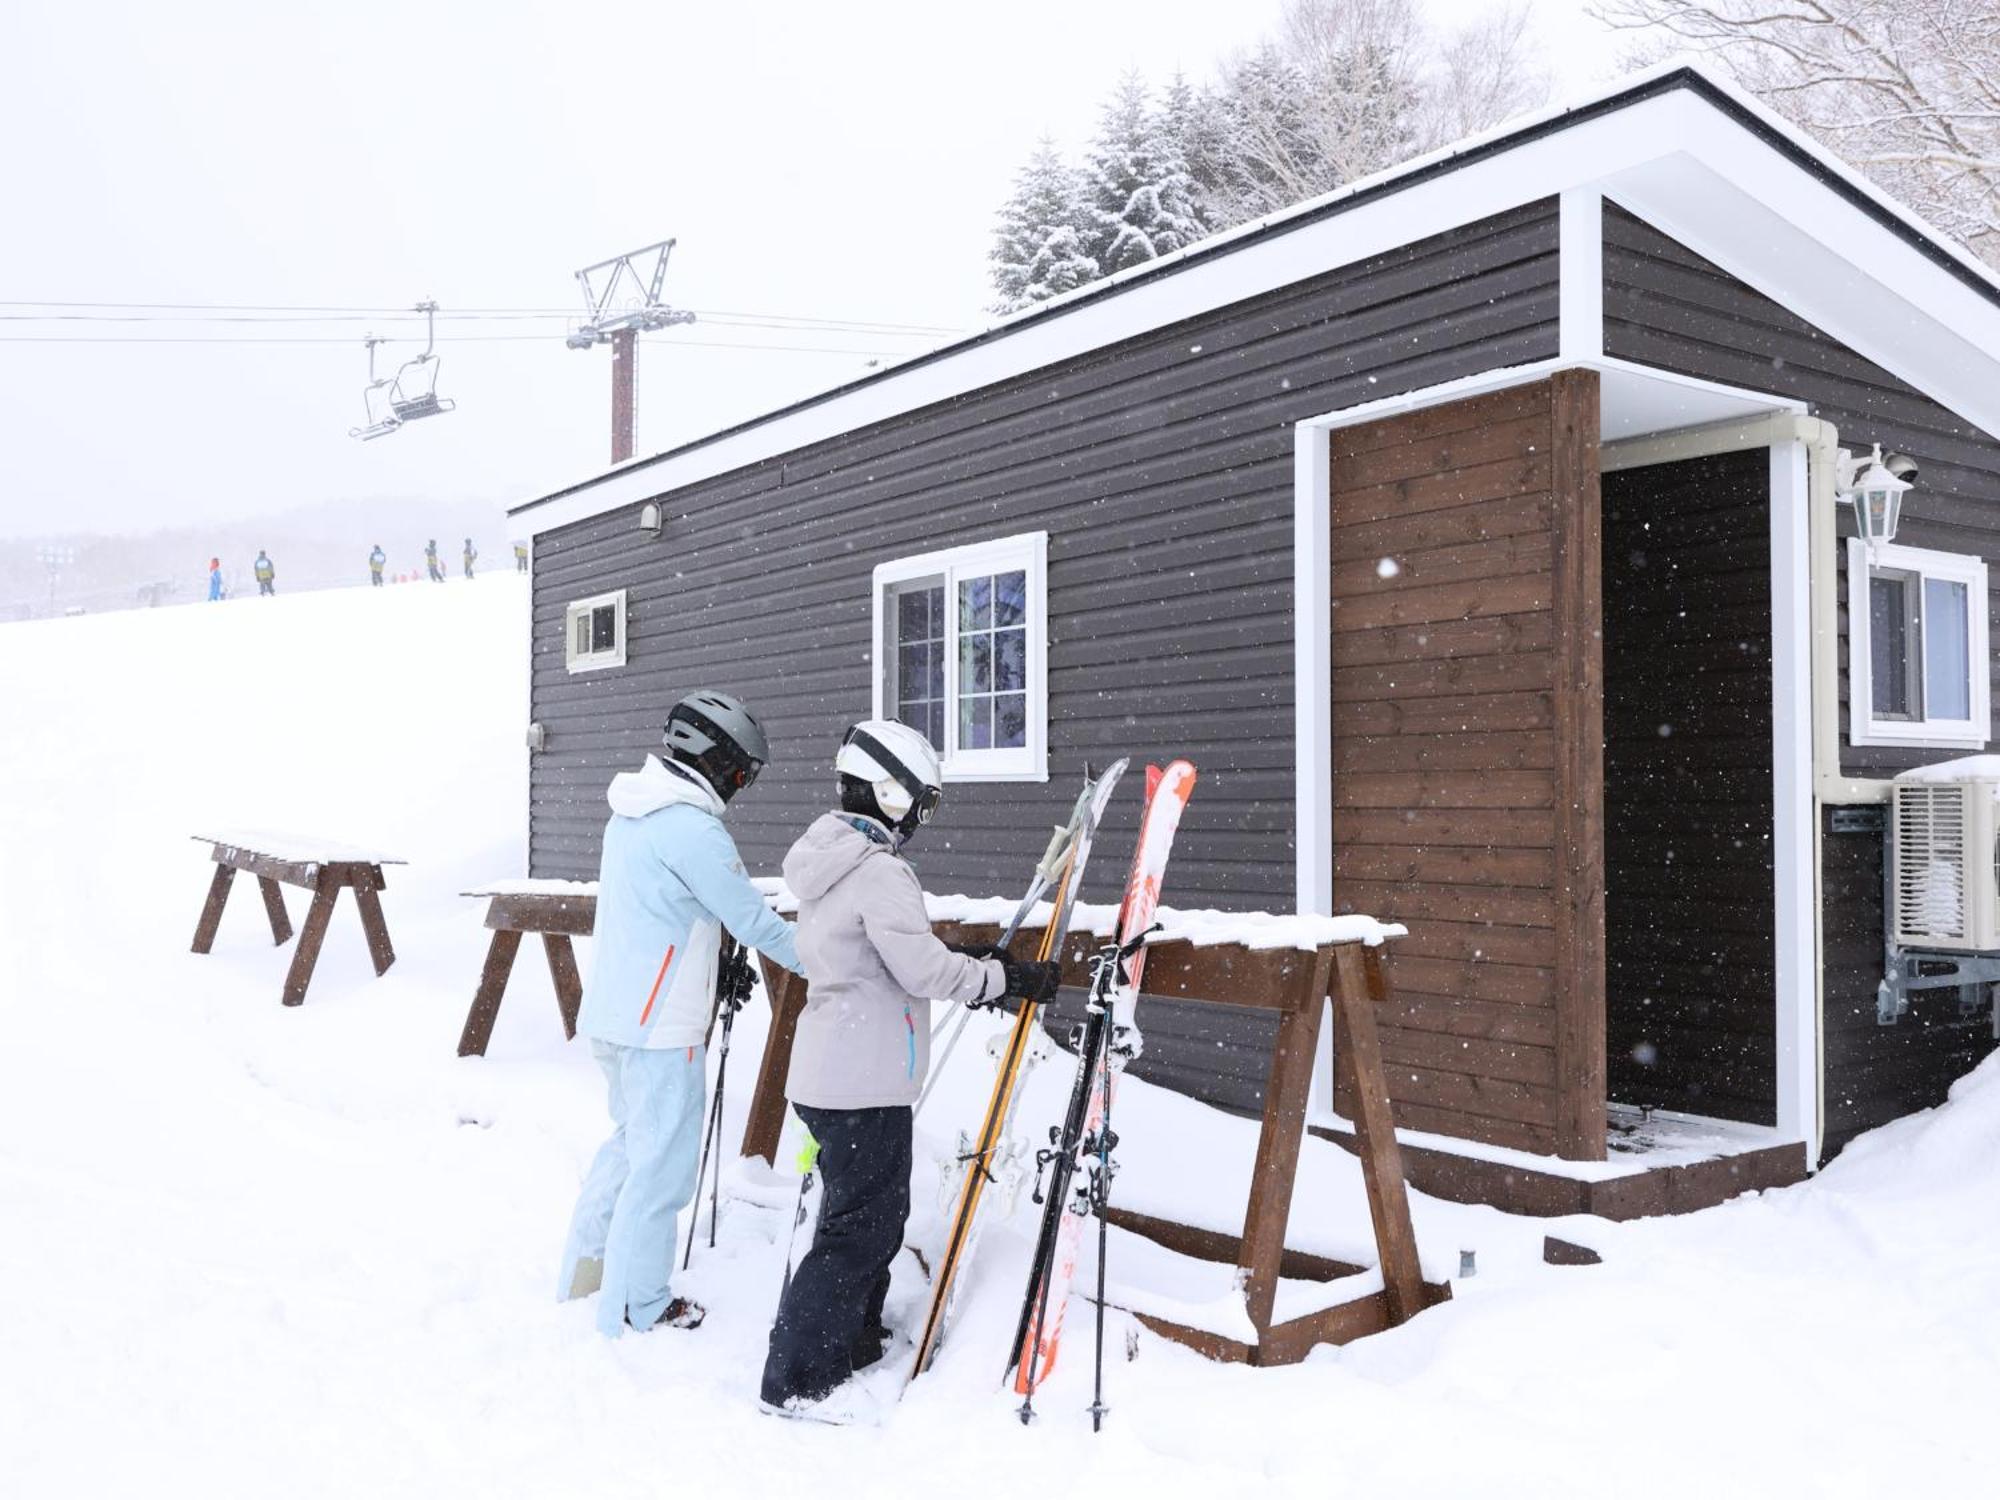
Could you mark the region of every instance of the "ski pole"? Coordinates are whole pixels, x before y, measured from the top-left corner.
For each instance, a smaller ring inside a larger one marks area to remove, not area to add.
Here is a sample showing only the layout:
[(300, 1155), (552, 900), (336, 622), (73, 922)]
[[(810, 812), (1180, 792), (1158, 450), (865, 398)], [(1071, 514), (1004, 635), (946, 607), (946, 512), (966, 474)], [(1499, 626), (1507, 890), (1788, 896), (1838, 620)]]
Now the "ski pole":
[[(718, 966), (716, 1004), (722, 1024), (716, 1090), (705, 1129), (682, 1268), (689, 1267), (699, 1214), (698, 1205), (712, 1150), (719, 1138), (723, 1112), (727, 1064), (735, 1014), (747, 1000), (752, 977), (746, 952), (733, 938), (727, 938)], [(720, 1164), (718, 1160), (712, 1198), (710, 1247), (714, 1249), (719, 1205)]]
[(1111, 1046), (1109, 1038), (1101, 1057), (1101, 1072), (1104, 1103), (1098, 1142), (1098, 1173), (1093, 1193), (1098, 1223), (1097, 1291), (1095, 1315), (1095, 1368), (1093, 1401), (1090, 1410), (1094, 1432), (1101, 1431), (1102, 1420), (1108, 1409), (1103, 1400), (1105, 1304), (1107, 1281), (1108, 1229), (1108, 1202), (1111, 1173), (1110, 1153), (1116, 1139), (1111, 1130)]

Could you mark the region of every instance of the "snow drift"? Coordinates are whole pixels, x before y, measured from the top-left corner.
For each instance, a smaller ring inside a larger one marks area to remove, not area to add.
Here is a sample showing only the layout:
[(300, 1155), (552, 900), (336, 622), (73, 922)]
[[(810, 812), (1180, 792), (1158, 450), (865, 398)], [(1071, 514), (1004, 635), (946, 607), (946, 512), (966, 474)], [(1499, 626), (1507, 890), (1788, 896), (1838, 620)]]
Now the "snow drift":
[[(1124, 1316), (1114, 1315), (1108, 1430), (1088, 1430), (1088, 1339), (1072, 1340), (1026, 1431), (998, 1386), (1022, 1278), (1030, 1209), (988, 1233), (942, 1359), (880, 1430), (801, 1429), (755, 1413), (756, 1378), (781, 1272), (791, 1178), (736, 1165), (716, 1253), (698, 1253), (687, 1288), (713, 1309), (700, 1332), (601, 1341), (585, 1306), (553, 1304), (548, 1286), (576, 1185), (605, 1124), (595, 1068), (562, 1037), (545, 973), (524, 953), (486, 1059), (452, 1055), (485, 944), (472, 885), (523, 876), (526, 590), (500, 576), (441, 588), (357, 590), (0, 628), (0, 1275), (12, 1292), (0, 1359), (0, 1489), (10, 1495), (726, 1495), (1315, 1494), (1584, 1496), (1971, 1493), (1990, 1482), (1981, 1442), (2000, 1375), (2000, 1058), (1960, 1084), (1949, 1106), (1866, 1137), (1814, 1182), (1679, 1221), (1532, 1221), (1416, 1198), (1418, 1238), (1433, 1265), (1476, 1250), (1479, 1275), (1404, 1329), (1276, 1372), (1220, 1367), (1148, 1337), (1126, 1363)], [(350, 911), (340, 911), (306, 1006), (278, 1006), (287, 950), (273, 949), (256, 902), (239, 891), (211, 957), (187, 953), (208, 870), (193, 834), (210, 822), (321, 835), (403, 856), (383, 900), (400, 961), (377, 981)], [(1130, 1080), (1120, 1096), (1121, 1201), (1225, 1225), (1240, 1217), (1255, 1126)], [(1359, 1177), (1344, 1152), (1308, 1141), (1292, 1231), (1295, 1244), (1354, 1254), (1369, 1243)], [(1227, 1308), (1228, 1272), (1162, 1255), (1119, 1235), (1111, 1276), (1153, 1306)], [(919, 1174), (984, 1097), (986, 1059), (962, 1045), (920, 1129)], [(756, 1005), (740, 1025), (726, 1140), (738, 1139), (764, 1020)], [(1545, 1231), (1594, 1245), (1604, 1265), (1555, 1270), (1539, 1260)], [(1035, 1075), (1023, 1111), (1030, 1129), (1057, 1116), (1061, 1065)], [(906, 1318), (922, 1287), (910, 1264), (890, 1309)], [(918, 1235), (937, 1212), (920, 1180)]]

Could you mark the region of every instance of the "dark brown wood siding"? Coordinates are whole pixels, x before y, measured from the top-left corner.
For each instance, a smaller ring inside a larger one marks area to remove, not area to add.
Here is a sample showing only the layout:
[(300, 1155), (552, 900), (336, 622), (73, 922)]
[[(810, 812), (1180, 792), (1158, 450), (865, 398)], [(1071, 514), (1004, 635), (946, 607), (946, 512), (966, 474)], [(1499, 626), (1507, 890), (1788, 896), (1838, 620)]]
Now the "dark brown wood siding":
[[(1914, 455), (1921, 466), (1919, 485), (1906, 500), (1899, 542), (1979, 556), (2000, 565), (2000, 441), (1951, 413), (1796, 315), (1629, 214), (1608, 207), (1605, 224), (1605, 340), (1607, 353), (1699, 377), (1800, 398), (1839, 428), (1844, 446), (1882, 445)], [(1936, 992), (1913, 998), (1911, 1015), (1889, 1028), (1875, 1024), (1874, 988), (1881, 976), (1881, 836), (1847, 834), (1825, 838), (1822, 901), (1825, 953), (1825, 1077), (1827, 1139), (1834, 1147), (1861, 1131), (1942, 1100), (1952, 1080), (1993, 1047), (1990, 1030), (1957, 1022), (1954, 995)], [(1845, 547), (1841, 548), (1841, 728), (1843, 768), (1851, 775), (1885, 776), (1910, 766), (1953, 758), (1966, 751), (1851, 746), (1847, 738)], [(2000, 641), (2000, 593), (1988, 600), (1989, 622)], [(2000, 590), (2000, 568), (1990, 578)]]
[(1614, 1101), (1767, 1124), (1775, 1122), (1775, 909), (1773, 855), (1769, 458), (1763, 449), (1605, 474), (1604, 507), (1607, 1008), (1610, 1095)]
[[(657, 542), (635, 532), (633, 506), (536, 536), (532, 711), (549, 735), (531, 770), (531, 867), (538, 877), (594, 876), (608, 779), (655, 747), (665, 710), (680, 693), (708, 684), (742, 693), (764, 717), (776, 744), (773, 764), (730, 821), (751, 870), (770, 874), (804, 822), (827, 804), (839, 731), (870, 708), (870, 575), (874, 565), (927, 550), (1047, 529), (1051, 784), (955, 784), (940, 820), (911, 849), (930, 890), (999, 893), (1021, 887), (1086, 758), (1189, 756), (1202, 774), (1167, 883), (1173, 905), (1290, 910), (1294, 902), (1292, 613), (1293, 423), (1325, 411), (1556, 351), (1555, 205), (1544, 202), (981, 391), (662, 496), (668, 524)], [(568, 675), (559, 639), (565, 601), (621, 586), (631, 591), (630, 665), (620, 670)], [(1107, 900), (1119, 882), (1140, 799), (1133, 794), (1115, 805), (1087, 894)]]
[[(1334, 894), (1337, 910), (1369, 912), (1409, 924), (1391, 957), (1394, 994), (1381, 1033), (1398, 1120), (1407, 1126), (1543, 1152), (1602, 1155), (1603, 1127), (1601, 842), (1595, 610), (1598, 596), (1595, 382), (1590, 376), (1538, 382), (1333, 433), (1331, 557)], [(1580, 393), (1589, 397), (1585, 422), (1571, 409)]]

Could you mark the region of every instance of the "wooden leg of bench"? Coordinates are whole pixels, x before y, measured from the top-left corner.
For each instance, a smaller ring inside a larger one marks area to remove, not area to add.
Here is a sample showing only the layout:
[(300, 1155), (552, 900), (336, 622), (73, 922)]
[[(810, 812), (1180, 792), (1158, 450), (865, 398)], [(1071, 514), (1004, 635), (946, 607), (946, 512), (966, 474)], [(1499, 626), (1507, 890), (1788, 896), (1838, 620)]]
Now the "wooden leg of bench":
[(200, 915), (191, 951), (200, 955), (209, 953), (218, 930), (222, 914), (235, 872), (234, 867), (226, 864), (217, 864), (205, 902)]
[(582, 990), (580, 975), (568, 934), (544, 932), (542, 938), (551, 977), (558, 1001), (567, 1038), (574, 1040)]
[(467, 1016), (457, 1050), (458, 1056), (483, 1055), (488, 1044), (522, 935), (517, 931), (501, 929), (493, 932), (478, 987)]
[(1332, 965), (1323, 951), (1314, 963), (1300, 1003), (1281, 1018), (1268, 1079), (1264, 1110), (1246, 1208), (1239, 1264), (1246, 1274), (1246, 1304), (1251, 1322), (1262, 1333), (1271, 1325), (1304, 1128), (1312, 1068)]
[(283, 1005), (292, 1006), (302, 1005), (320, 953), (340, 886), (323, 871), (314, 888), (314, 895), (302, 928), (283, 992)]
[(395, 956), (379, 899), (379, 874), (363, 872), (352, 887), (371, 958), (378, 978), (395, 962)]
[(292, 937), (292, 930), (279, 883), (269, 877), (259, 876), (259, 884), (273, 936), (274, 945), (282, 945)]
[(787, 1107), (785, 1088), (797, 1023), (805, 1005), (807, 988), (805, 980), (765, 958), (762, 963), (763, 975), (773, 1014), (740, 1148), (741, 1157), (757, 1156), (774, 1164)]
[(1352, 1088), (1356, 1145), (1374, 1226), (1391, 1323), (1399, 1324), (1426, 1306), (1421, 1269), (1377, 1027), (1375, 1007), (1389, 997), (1379, 949), (1349, 944), (1336, 949), (1340, 980), (1335, 1002), (1337, 1056)]

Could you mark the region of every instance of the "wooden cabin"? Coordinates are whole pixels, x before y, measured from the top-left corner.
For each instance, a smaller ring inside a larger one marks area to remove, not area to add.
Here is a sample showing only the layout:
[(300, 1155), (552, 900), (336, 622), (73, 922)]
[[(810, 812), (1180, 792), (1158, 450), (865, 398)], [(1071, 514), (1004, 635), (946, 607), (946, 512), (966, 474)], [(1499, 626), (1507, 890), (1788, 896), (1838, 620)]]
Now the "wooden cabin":
[[(776, 759), (730, 822), (753, 872), (767, 874), (832, 790), (829, 760), (846, 723), (893, 713), (933, 734), (951, 782), (943, 816), (911, 849), (929, 889), (995, 895), (1018, 889), (1086, 761), (1186, 754), (1202, 771), (1167, 886), (1176, 907), (1368, 912), (1405, 923), (1383, 1043), (1400, 1121), (1423, 1159), (1583, 1172), (1660, 1120), (1727, 1139), (1771, 1181), (1815, 1166), (1858, 1132), (1932, 1103), (1994, 1044), (1991, 1016), (1928, 992), (1883, 1025), (1882, 805), (1892, 772), (1983, 750), (1994, 738), (1987, 643), (2000, 538), (2000, 279), (1759, 106), (1701, 71), (1677, 66), (1441, 152), (1088, 288), (884, 372), (516, 507), (534, 542), (532, 875), (594, 876), (607, 779), (654, 748), (670, 702), (704, 684), (743, 694), (772, 729)], [(1151, 1011), (1144, 1070), (1226, 1109), (1256, 1109), (1271, 1037), (1255, 1013)], [(1860, 545), (1839, 458), (1877, 446), (1916, 465), (1893, 546)], [(1137, 825), (1134, 796), (1109, 821), (1114, 855)], [(1104, 858), (1088, 894), (1110, 899), (1123, 861)]]

